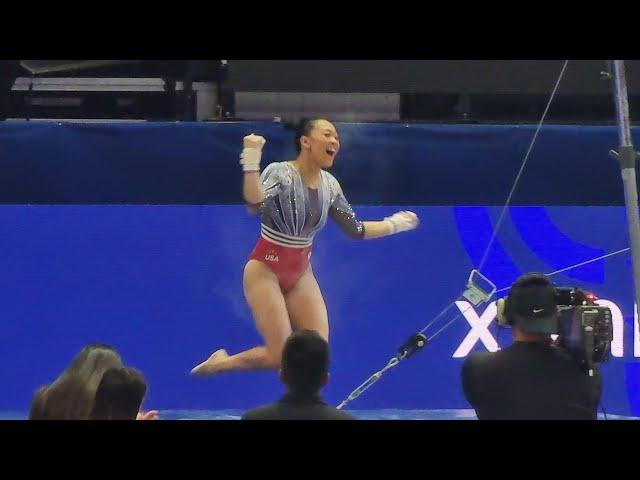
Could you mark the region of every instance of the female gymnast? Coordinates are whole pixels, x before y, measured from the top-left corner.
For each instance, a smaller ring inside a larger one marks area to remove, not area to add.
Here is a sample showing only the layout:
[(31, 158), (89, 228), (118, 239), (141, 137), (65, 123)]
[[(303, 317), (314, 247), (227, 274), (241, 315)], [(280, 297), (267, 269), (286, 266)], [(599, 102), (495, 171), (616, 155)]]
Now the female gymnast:
[(243, 194), (252, 211), (261, 214), (261, 235), (244, 269), (243, 279), (244, 295), (252, 311), (256, 326), (265, 344), (230, 356), (223, 348), (215, 351), (209, 358), (192, 369), (193, 375), (211, 375), (234, 370), (279, 369), (283, 345), (291, 332), (304, 329), (316, 330), (328, 341), (329, 329), (327, 310), (310, 263), (313, 239), (331, 217), (348, 237), (359, 239), (373, 239), (415, 229), (420, 222), (414, 212), (402, 211), (380, 221), (360, 221), (347, 201), (336, 178), (324, 169), (332, 166), (340, 148), (339, 136), (334, 125), (325, 119), (302, 120), (295, 128), (297, 156), (296, 160), (270, 163), (260, 175), (260, 161), (265, 138), (253, 134), (246, 136), (240, 162), (244, 170)]

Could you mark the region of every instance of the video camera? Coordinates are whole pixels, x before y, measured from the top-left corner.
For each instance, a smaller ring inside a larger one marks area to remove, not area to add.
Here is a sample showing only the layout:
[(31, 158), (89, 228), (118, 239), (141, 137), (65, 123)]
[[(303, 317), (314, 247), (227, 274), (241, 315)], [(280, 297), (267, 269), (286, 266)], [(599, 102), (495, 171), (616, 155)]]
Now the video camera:
[(506, 298), (498, 299), (496, 303), (496, 322), (501, 326), (509, 326), (517, 324), (523, 332), (547, 335), (559, 335), (554, 344), (564, 349), (581, 362), (591, 377), (595, 364), (609, 360), (613, 329), (611, 310), (607, 307), (595, 305), (597, 298), (594, 294), (578, 288), (556, 287), (545, 274), (529, 273), (518, 278), (512, 285)]
[(558, 307), (558, 345), (564, 348), (585, 363), (587, 370), (592, 371), (595, 363), (605, 362), (609, 359), (611, 343), (613, 336), (612, 311), (607, 307), (596, 305), (597, 297), (592, 293), (577, 288), (557, 287), (556, 292), (556, 299)]

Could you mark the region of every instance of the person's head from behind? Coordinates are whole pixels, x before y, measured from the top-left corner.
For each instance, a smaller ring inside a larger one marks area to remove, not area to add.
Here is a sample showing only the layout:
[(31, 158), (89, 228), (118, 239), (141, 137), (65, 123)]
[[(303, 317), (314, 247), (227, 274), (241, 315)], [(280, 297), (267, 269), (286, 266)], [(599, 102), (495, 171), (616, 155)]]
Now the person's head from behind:
[(104, 374), (96, 393), (92, 412), (90, 418), (96, 420), (135, 420), (139, 411), (147, 390), (147, 385), (144, 376), (137, 369), (126, 367), (108, 369)]
[(294, 130), (296, 151), (297, 149), (298, 159), (304, 157), (304, 159), (311, 162), (320, 168), (327, 168), (331, 167), (340, 148), (340, 142), (338, 133), (336, 128), (332, 123), (325, 119), (319, 118), (303, 119), (296, 123), (287, 125), (288, 128)]
[(302, 330), (293, 333), (287, 340), (283, 350), (280, 374), (282, 382), (287, 385), (291, 393), (303, 395), (315, 395), (327, 384), (329, 377), (328, 371), (329, 365), (329, 346), (327, 342), (318, 332), (310, 330)]
[(122, 361), (118, 353), (110, 346), (94, 344), (84, 348), (75, 358), (66, 370), (51, 384), (37, 392), (33, 402), (38, 404), (33, 406), (31, 411), (39, 417), (52, 420), (87, 419), (92, 410), (96, 392), (104, 374), (108, 369), (122, 366)]
[(511, 287), (505, 305), (505, 315), (508, 321), (513, 327), (513, 335), (515, 340), (524, 341), (550, 341), (550, 334), (557, 334), (559, 330), (558, 310), (555, 287), (544, 274), (529, 273), (519, 277)]

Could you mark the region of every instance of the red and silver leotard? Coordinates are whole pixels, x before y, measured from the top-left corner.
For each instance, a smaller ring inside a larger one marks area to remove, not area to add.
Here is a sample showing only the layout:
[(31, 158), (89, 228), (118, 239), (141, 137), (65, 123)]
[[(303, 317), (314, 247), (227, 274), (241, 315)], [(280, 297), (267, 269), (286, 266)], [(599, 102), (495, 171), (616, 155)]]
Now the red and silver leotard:
[(332, 218), (349, 237), (362, 238), (364, 234), (364, 228), (362, 222), (358, 220), (351, 206), (346, 199), (338, 181), (328, 172), (321, 170), (321, 181), (318, 189), (312, 189), (305, 186), (297, 169), (289, 162), (275, 162), (266, 167), (260, 176), (263, 187), (265, 199), (257, 207), (262, 216), (261, 235), (251, 257), (266, 264), (278, 277), (282, 291), (286, 293), (291, 290), (308, 266), (314, 235), (325, 226), (328, 216)]

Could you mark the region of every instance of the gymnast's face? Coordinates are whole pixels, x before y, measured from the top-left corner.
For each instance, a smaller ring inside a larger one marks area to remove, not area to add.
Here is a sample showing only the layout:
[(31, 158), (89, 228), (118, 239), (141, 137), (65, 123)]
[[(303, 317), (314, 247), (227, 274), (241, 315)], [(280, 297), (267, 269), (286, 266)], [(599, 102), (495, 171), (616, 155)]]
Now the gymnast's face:
[(307, 150), (312, 161), (317, 164), (320, 168), (328, 168), (332, 166), (335, 158), (340, 148), (340, 143), (338, 134), (334, 125), (326, 120), (317, 120), (314, 125), (308, 136), (303, 136), (301, 139), (303, 148)]

